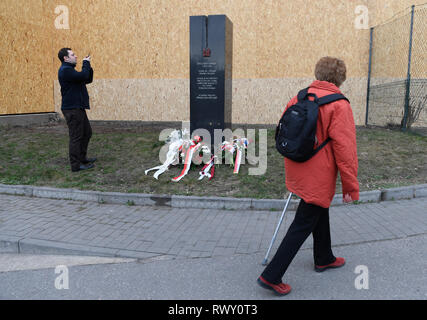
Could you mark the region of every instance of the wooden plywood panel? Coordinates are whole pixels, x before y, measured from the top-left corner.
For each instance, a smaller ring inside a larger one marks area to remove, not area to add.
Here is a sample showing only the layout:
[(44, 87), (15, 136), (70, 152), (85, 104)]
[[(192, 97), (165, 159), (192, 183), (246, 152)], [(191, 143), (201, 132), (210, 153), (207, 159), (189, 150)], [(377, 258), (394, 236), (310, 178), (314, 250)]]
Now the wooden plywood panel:
[(409, 43), (410, 16), (401, 16), (391, 23), (387, 23), (376, 27), (373, 34), (372, 67), (372, 78), (391, 78), (402, 79), (406, 78), (408, 61)]
[[(125, 5), (123, 1), (84, 1), (76, 0), (69, 3), (71, 28), (69, 31), (59, 30), (55, 31), (55, 47), (60, 48), (65, 41), (77, 51), (85, 52), (90, 50), (97, 68), (97, 75), (101, 78), (188, 78), (188, 20), (190, 15), (226, 14), (234, 24), (234, 78), (271, 78), (308, 76), (312, 74), (312, 67), (321, 56), (328, 55), (340, 56), (348, 63), (353, 76), (366, 76), (366, 64), (368, 47), (369, 31), (354, 29), (355, 8), (359, 1), (318, 0), (310, 2), (299, 0), (288, 1), (282, 0), (252, 1), (209, 1), (147, 0), (143, 1), (127, 0)], [(55, 3), (51, 2), (51, 9), (53, 13)], [(328, 17), (320, 20), (318, 15)]]
[(412, 50), (412, 55), (411, 76), (414, 78), (427, 79), (427, 22), (426, 24), (427, 16), (427, 4), (422, 6), (417, 7), (414, 13), (413, 39)]
[(5, 1), (0, 1), (0, 15), (1, 17), (7, 19), (5, 20), (17, 19), (19, 15), (18, 16), (18, 11), (19, 7), (17, 1), (9, 0), (3, 0)]
[[(102, 80), (95, 80), (88, 88), (91, 99), (91, 109), (88, 113), (89, 119), (95, 120), (185, 121), (189, 121), (189, 83), (184, 79), (106, 79)], [(233, 81), (233, 91), (234, 96), (232, 121), (235, 123), (276, 124), (287, 102), (297, 94), (298, 90), (309, 85), (314, 80), (310, 78), (291, 78), (289, 79), (237, 79)], [(342, 86), (342, 92), (350, 99), (356, 123), (363, 124), (365, 117), (366, 88), (367, 78), (349, 78)], [(56, 111), (60, 113), (60, 99), (59, 84), (55, 80), (55, 99)]]
[(406, 13), (410, 11), (410, 7), (413, 5), (420, 5), (425, 4), (425, 0), (369, 0), (368, 3), (369, 11), (370, 25), (373, 26), (384, 23), (394, 18)]
[(167, 23), (166, 44), (166, 51), (163, 58), (165, 61), (167, 72), (166, 77), (169, 79), (189, 79), (189, 28), (190, 4), (188, 1), (176, 0), (170, 0), (165, 3), (165, 19), (169, 22)]
[[(91, 110), (87, 112), (90, 120), (120, 120), (143, 121), (189, 121), (189, 83), (184, 79), (103, 79), (101, 80), (96, 80), (91, 84), (87, 86), (91, 101)], [(55, 80), (55, 108), (57, 112), (60, 112), (61, 97), (59, 83)]]
[(44, 28), (40, 26), (26, 23), (16, 23), (16, 20), (6, 19), (0, 15), (0, 24), (5, 31), (0, 40), (2, 50), (0, 53), (0, 74), (2, 86), (0, 101), (0, 114), (14, 114), (25, 113), (48, 112), (53, 111), (53, 97), (52, 92), (53, 88), (51, 80), (51, 42)]
[(71, 47), (82, 56), (90, 51), (93, 59), (92, 63), (98, 78), (162, 78), (168, 76), (168, 62), (166, 56), (167, 48), (168, 18), (165, 10), (166, 0), (150, 0), (140, 1), (128, 0), (125, 5), (122, 1), (94, 1), (87, 3), (83, 1), (71, 1), (69, 6), (70, 18), (70, 30), (56, 30), (54, 46), (58, 49), (64, 46)]
[[(245, 85), (233, 87), (235, 101), (253, 111), (264, 110), (262, 121), (271, 120), (268, 95), (276, 97), (283, 90), (282, 86), (295, 86), (286, 90), (292, 93), (303, 79), (312, 79), (315, 62), (322, 56), (330, 55), (342, 58), (347, 64), (349, 78), (364, 78), (367, 73), (369, 30), (358, 30), (354, 28), (355, 6), (369, 3), (365, 0), (314, 0), (268, 0), (264, 1), (206, 0), (69, 0), (65, 3), (69, 10), (70, 30), (57, 30), (54, 26), (56, 1), (50, 0), (19, 1), (3, 0), (0, 4), (0, 16), (3, 29), (9, 31), (1, 40), (2, 48), (7, 47), (0, 55), (0, 62), (6, 62), (5, 66), (1, 101), (3, 114), (7, 104), (10, 112), (30, 112), (53, 109), (52, 83), (57, 79), (57, 70), (60, 64), (56, 56), (59, 49), (65, 46), (72, 47), (79, 57), (79, 70), (84, 55), (91, 51), (96, 81), (113, 80), (90, 86), (94, 106), (101, 109), (92, 112), (97, 117), (114, 115), (118, 120), (136, 116), (145, 120), (176, 119), (188, 110), (188, 88), (185, 84), (189, 76), (189, 15), (226, 14), (233, 23), (233, 79), (241, 79)], [(243, 122), (252, 120), (237, 108), (232, 117)], [(39, 57), (32, 63), (25, 60), (34, 51)], [(383, 6), (384, 0), (379, 0), (371, 9)], [(357, 86), (360, 96), (364, 95), (365, 88)], [(392, 11), (401, 6), (396, 2), (392, 3)], [(177, 104), (172, 114), (167, 110)], [(254, 79), (266, 79), (262, 82), (254, 82)], [(169, 79), (181, 80), (175, 83)], [(16, 21), (13, 26), (9, 19)], [(16, 23), (20, 18), (23, 24)], [(142, 79), (158, 81), (140, 81)]]

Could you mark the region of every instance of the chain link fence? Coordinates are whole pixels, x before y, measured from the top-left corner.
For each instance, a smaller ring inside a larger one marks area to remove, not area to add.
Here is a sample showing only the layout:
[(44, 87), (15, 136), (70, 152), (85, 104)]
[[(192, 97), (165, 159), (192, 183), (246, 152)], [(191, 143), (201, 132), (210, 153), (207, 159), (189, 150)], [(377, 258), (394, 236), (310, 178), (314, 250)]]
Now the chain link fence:
[(414, 6), (396, 16), (390, 21), (378, 26), (371, 28), (371, 34), (366, 119), (366, 125), (373, 125), (387, 127), (398, 127), (404, 130), (427, 130), (427, 8), (427, 4)]

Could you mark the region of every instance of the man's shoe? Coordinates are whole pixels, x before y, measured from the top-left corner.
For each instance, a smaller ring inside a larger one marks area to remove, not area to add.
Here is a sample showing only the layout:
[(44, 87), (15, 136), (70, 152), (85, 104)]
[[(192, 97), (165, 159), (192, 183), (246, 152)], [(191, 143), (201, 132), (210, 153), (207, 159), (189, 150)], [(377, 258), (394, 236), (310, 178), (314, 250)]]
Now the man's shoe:
[(94, 164), (90, 163), (91, 164), (83, 164), (79, 166), (80, 167), (76, 169), (72, 169), (72, 172), (77, 172), (83, 170), (87, 170), (93, 168), (94, 168)]
[(97, 159), (96, 157), (92, 158), (87, 158), (81, 162), (84, 164), (93, 163), (98, 160)]
[(257, 283), (262, 287), (266, 289), (274, 291), (275, 294), (278, 295), (283, 296), (288, 294), (291, 290), (291, 286), (287, 284), (282, 283), (275, 285), (277, 284), (273, 284), (267, 281), (261, 276), (257, 279)]
[(326, 270), (326, 269), (333, 268), (337, 268), (341, 267), (345, 265), (345, 259), (341, 257), (339, 257), (332, 263), (327, 265), (321, 266), (319, 266), (315, 265), (315, 271), (318, 272), (322, 272)]

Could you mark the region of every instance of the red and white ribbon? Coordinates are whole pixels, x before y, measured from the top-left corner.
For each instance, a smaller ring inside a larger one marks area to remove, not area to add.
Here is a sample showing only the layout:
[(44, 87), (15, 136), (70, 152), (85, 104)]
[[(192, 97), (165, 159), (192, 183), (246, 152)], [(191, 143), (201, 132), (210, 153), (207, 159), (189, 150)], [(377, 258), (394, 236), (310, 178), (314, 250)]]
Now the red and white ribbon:
[[(184, 143), (182, 138), (183, 134), (180, 130), (175, 130), (168, 136), (167, 141), (169, 144), (169, 149), (165, 161), (162, 165), (151, 168), (144, 171), (146, 176), (150, 171), (157, 170), (154, 174), (153, 178), (158, 179), (160, 175), (166, 171), (172, 165), (179, 162), (179, 152), (182, 148), (183, 143)], [(185, 135), (185, 130), (184, 133)]]
[(191, 143), (186, 153), (184, 164), (184, 167), (179, 176), (173, 178), (172, 181), (177, 182), (181, 180), (188, 172), (191, 166), (192, 161), (195, 150), (196, 152), (201, 146), (201, 138), (197, 136), (195, 136), (193, 141), (191, 141)]
[(249, 143), (247, 139), (245, 138), (241, 138), (239, 139), (234, 139), (233, 142), (234, 147), (235, 145), (236, 152), (236, 156), (235, 160), (233, 173), (238, 175), (241, 164), (243, 155), (245, 154), (244, 149), (246, 149)]
[(213, 180), (212, 179), (214, 175), (215, 167), (215, 161), (216, 156), (212, 156), (208, 163), (206, 163), (206, 164), (199, 173), (200, 176), (198, 180), (202, 180), (205, 176), (209, 177), (209, 180)]
[(240, 173), (239, 172), (240, 167), (241, 163), (242, 154), (243, 154), (241, 150), (238, 147), (237, 149), (235, 161), (233, 173), (236, 174)]

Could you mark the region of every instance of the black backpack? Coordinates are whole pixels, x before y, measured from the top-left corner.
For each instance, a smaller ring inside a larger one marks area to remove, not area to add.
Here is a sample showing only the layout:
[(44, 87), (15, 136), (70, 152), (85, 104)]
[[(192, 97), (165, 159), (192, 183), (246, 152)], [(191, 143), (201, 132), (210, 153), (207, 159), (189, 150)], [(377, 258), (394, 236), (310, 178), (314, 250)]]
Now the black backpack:
[[(308, 93), (309, 87), (300, 91), (297, 96), (298, 102), (287, 109), (280, 120), (275, 132), (276, 147), (279, 152), (285, 157), (297, 162), (303, 162), (308, 160), (316, 154), (320, 150), (331, 140), (329, 137), (317, 148), (313, 149), (317, 141), (315, 134), (317, 125), (318, 113), (319, 106), (343, 99), (349, 101), (343, 94), (333, 94), (320, 98), (312, 93)], [(309, 99), (310, 96), (314, 98), (313, 102)]]

